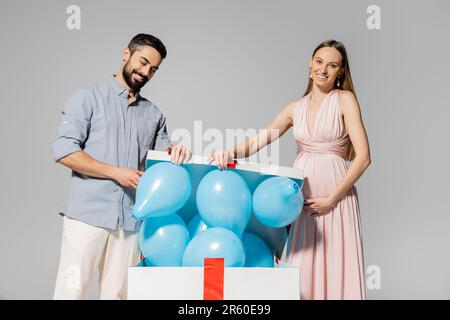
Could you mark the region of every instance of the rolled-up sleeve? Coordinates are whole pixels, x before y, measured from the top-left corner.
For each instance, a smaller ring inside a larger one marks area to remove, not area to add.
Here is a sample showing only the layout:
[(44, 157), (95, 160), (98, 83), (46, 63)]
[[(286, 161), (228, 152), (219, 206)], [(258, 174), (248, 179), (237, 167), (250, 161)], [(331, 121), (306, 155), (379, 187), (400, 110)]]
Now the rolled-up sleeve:
[(68, 155), (83, 149), (83, 144), (86, 140), (88, 136), (90, 127), (90, 123), (93, 111), (92, 104), (89, 102), (87, 89), (78, 89), (69, 99), (62, 109), (60, 123), (58, 129), (57, 137), (52, 146), (52, 155), (55, 162)]
[(165, 115), (161, 114), (158, 125), (157, 132), (155, 140), (154, 150), (158, 150), (163, 151), (167, 148), (171, 146), (170, 138), (167, 133), (166, 120)]

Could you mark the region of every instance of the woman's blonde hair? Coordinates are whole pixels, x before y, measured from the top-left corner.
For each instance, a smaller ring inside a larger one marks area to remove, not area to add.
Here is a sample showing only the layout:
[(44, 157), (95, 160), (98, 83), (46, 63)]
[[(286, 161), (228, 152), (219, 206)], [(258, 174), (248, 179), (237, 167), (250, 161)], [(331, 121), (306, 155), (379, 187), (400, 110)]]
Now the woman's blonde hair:
[[(312, 57), (313, 58), (317, 51), (322, 48), (327, 47), (335, 48), (341, 55), (341, 66), (343, 69), (342, 75), (337, 78), (334, 84), (334, 89), (338, 89), (351, 91), (356, 97), (356, 95), (353, 84), (350, 69), (347, 55), (346, 50), (344, 46), (341, 42), (331, 39), (323, 42), (317, 46), (313, 52)], [(349, 138), (347, 149), (346, 160), (353, 160), (355, 157), (355, 152), (353, 146)], [(312, 78), (309, 78), (308, 86), (303, 96), (305, 96), (311, 92), (313, 84)]]

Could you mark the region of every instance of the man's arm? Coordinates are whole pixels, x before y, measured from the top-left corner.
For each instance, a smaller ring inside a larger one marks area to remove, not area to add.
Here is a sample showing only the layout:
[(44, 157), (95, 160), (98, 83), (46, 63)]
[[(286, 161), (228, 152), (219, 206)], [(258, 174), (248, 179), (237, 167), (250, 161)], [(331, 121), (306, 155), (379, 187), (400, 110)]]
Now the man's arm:
[(167, 152), (171, 155), (171, 162), (175, 164), (179, 165), (190, 160), (192, 156), (191, 150), (180, 144), (171, 145), (170, 138), (167, 132), (166, 120), (165, 115), (161, 114), (159, 122), (155, 139), (154, 150), (163, 150)]
[(136, 189), (140, 178), (144, 172), (138, 170), (132, 169), (121, 168), (106, 164), (96, 160), (83, 151), (77, 151), (79, 152), (72, 153), (57, 161), (67, 167), (75, 171), (85, 175), (100, 178), (110, 179), (115, 181), (125, 187)]
[(60, 163), (77, 172), (89, 176), (114, 180), (124, 187), (136, 188), (140, 177), (143, 173), (141, 171), (117, 167), (97, 161), (89, 155), (83, 151), (83, 145), (88, 139), (93, 109), (93, 105), (88, 97), (90, 93), (88, 89), (78, 89), (69, 99), (63, 108), (61, 115), (61, 119), (56, 140), (52, 145), (53, 158), (56, 162)]
[(154, 150), (167, 151), (171, 149), (172, 145), (170, 141), (170, 137), (168, 136), (165, 115), (161, 114), (159, 119), (158, 126), (156, 133), (154, 146)]

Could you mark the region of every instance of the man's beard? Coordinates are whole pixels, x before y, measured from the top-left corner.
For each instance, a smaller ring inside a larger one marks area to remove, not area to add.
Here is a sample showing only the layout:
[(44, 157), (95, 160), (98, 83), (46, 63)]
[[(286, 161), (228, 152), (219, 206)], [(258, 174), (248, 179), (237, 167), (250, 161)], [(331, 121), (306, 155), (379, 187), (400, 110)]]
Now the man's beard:
[[(131, 70), (128, 63), (126, 63), (122, 71), (122, 74), (124, 79), (127, 84), (132, 90), (137, 92), (138, 91), (148, 82), (148, 78), (142, 74), (135, 70)], [(136, 81), (132, 78), (133, 73), (140, 75), (143, 79), (143, 81), (142, 82)]]

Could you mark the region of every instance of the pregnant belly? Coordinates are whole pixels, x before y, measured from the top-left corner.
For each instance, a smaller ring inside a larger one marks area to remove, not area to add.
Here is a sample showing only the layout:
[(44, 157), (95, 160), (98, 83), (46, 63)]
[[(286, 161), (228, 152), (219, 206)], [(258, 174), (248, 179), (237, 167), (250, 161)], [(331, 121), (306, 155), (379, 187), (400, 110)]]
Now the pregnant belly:
[(348, 164), (343, 158), (334, 155), (312, 154), (304, 154), (294, 162), (294, 168), (299, 168), (303, 171), (304, 179), (304, 184), (302, 190), (302, 192), (305, 198), (327, 197), (334, 192), (337, 186), (345, 175), (348, 169)]

